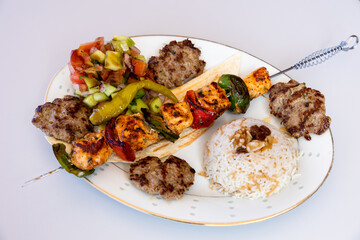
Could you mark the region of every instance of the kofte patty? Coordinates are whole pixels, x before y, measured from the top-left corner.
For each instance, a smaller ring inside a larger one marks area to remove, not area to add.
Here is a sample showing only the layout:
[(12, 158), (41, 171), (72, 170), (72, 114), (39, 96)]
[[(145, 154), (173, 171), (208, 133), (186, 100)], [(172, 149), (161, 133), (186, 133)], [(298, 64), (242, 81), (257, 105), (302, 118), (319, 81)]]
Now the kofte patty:
[(186, 39), (186, 40), (179, 42), (175, 41), (171, 41), (169, 44), (164, 46), (159, 52), (159, 57), (152, 56), (149, 60), (148, 65), (149, 69), (153, 70), (154, 74), (154, 78), (156, 82), (170, 88), (183, 85), (186, 79), (192, 78), (198, 76), (203, 72), (205, 65), (205, 61), (199, 59), (202, 52), (197, 48), (194, 45), (190, 40)]
[(167, 200), (180, 199), (188, 188), (190, 188), (194, 181), (195, 170), (184, 160), (174, 156), (170, 156), (163, 164), (158, 157), (147, 157), (140, 160), (130, 166), (130, 179), (135, 186), (150, 194), (157, 194)]
[(76, 139), (82, 138), (88, 133), (93, 131), (93, 125), (89, 122), (89, 117), (93, 111), (85, 105), (80, 99), (74, 96), (67, 95), (66, 97), (56, 99), (52, 102), (48, 102), (44, 104), (37, 107), (32, 122), (35, 126), (41, 130), (47, 135), (66, 142), (70, 142)]
[(323, 94), (317, 90), (306, 87), (304, 83), (301, 84), (291, 79), (288, 83), (277, 83), (270, 88), (270, 109), (272, 114), (282, 119), (283, 120), (283, 124), (287, 130), (293, 137), (297, 138), (304, 136), (307, 140), (311, 140), (310, 133), (314, 133), (319, 135), (325, 132), (330, 127), (331, 119), (330, 117), (326, 116), (325, 102), (325, 98)]

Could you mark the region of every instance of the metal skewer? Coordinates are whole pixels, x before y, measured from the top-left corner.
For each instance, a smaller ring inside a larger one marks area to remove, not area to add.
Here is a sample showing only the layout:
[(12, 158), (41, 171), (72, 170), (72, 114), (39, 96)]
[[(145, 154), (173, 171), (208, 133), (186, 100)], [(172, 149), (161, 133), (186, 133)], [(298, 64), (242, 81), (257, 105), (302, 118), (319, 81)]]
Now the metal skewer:
[(64, 169), (63, 168), (63, 167), (60, 166), (60, 167), (49, 172), (41, 175), (33, 179), (27, 181), (21, 186), (23, 187), (27, 186), (27, 185), (32, 183), (36, 181), (44, 178), (51, 175), (52, 174), (57, 172)]
[[(336, 54), (341, 51), (346, 51), (354, 49), (358, 44), (359, 42), (359, 38), (355, 35), (351, 35), (347, 40), (343, 41), (337, 46), (320, 50), (313, 53), (304, 58), (300, 61), (294, 65), (284, 70), (270, 76), (270, 78), (273, 78), (280, 75), (293, 69), (300, 69), (320, 64), (324, 62)], [(58, 168), (53, 170), (47, 173), (41, 175), (36, 178), (30, 180), (25, 182), (22, 186), (23, 187), (24, 187), (30, 184), (46, 177), (63, 169), (64, 168), (60, 167)], [(350, 41), (352, 41), (353, 39), (354, 43), (350, 46), (349, 45)]]
[[(294, 65), (284, 70), (270, 76), (270, 78), (273, 78), (277, 76), (293, 69), (300, 69), (313, 66), (320, 64), (324, 62), (336, 54), (341, 51), (345, 51), (352, 50), (357, 46), (359, 42), (359, 38), (355, 35), (351, 35), (347, 40), (343, 41), (338, 45), (333, 47), (320, 50), (313, 53), (304, 58), (300, 61)], [(354, 41), (354, 42), (350, 47), (349, 45), (350, 41)]]

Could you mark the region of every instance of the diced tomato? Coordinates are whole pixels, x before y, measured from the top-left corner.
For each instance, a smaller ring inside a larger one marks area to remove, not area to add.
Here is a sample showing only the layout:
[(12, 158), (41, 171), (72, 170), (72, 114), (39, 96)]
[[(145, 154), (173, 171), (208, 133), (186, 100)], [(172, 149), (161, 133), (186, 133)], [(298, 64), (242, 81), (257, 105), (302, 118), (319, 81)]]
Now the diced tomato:
[(75, 71), (75, 72), (71, 74), (70, 78), (73, 83), (76, 84), (85, 84), (85, 81), (79, 77), (84, 75), (83, 74)]
[(78, 72), (83, 72), (83, 70), (85, 66), (83, 58), (78, 54), (78, 49), (71, 51), (70, 63), (74, 70)]
[(85, 43), (80, 45), (79, 49), (83, 50), (87, 53), (89, 54), (90, 51), (92, 47), (97, 47), (95, 48), (100, 49), (102, 45), (103, 47), (104, 41), (104, 37), (100, 37), (96, 38), (94, 42)]
[(146, 72), (147, 66), (148, 65), (144, 62), (140, 60), (132, 58), (131, 61), (132, 64), (134, 68), (134, 72), (133, 73), (138, 76), (144, 76)]

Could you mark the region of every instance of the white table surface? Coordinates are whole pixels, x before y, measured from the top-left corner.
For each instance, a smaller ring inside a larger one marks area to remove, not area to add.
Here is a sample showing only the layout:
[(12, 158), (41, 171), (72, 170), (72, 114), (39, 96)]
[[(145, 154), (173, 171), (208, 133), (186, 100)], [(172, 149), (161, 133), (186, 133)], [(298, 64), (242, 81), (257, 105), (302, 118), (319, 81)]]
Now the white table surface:
[(322, 65), (304, 70), (290, 71), (289, 76), (321, 91), (326, 97), (327, 112), (332, 118), (331, 127), (335, 142), (335, 158), (332, 170), (324, 185), (309, 199), (291, 211), (275, 218), (255, 224), (227, 227), (210, 227), (180, 223), (141, 213), (119, 203), (95, 189), (86, 182), (64, 172), (56, 174), (28, 187), (21, 188), (23, 182), (59, 166), (52, 156), (51, 149), (40, 131), (30, 124), (36, 106), (43, 103), (45, 92), (52, 77), (69, 59), (70, 50), (99, 36), (109, 39), (114, 35), (172, 34), (198, 37), (223, 43), (246, 51), (282, 69), (288, 67), (315, 50), (336, 45), (352, 34), (360, 35), (360, 0), (246, 1), (139, 1), (12, 1), (0, 0), (1, 55), (0, 59), (1, 83), (5, 90), (0, 95), (3, 108), (1, 116), (2, 136), (1, 140), (0, 209), (0, 240), (21, 239), (208, 239), (220, 239), (225, 236), (231, 239), (360, 239), (360, 196), (359, 117), (358, 97), (360, 86), (359, 72), (360, 66), (360, 47), (351, 52), (341, 53)]

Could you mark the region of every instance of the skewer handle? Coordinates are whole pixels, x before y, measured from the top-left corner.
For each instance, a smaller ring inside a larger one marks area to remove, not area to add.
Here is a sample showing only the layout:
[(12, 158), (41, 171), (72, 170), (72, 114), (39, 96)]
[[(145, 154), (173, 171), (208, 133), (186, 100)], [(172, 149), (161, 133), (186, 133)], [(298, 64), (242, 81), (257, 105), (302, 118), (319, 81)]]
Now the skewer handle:
[[(351, 35), (347, 40), (341, 42), (339, 45), (314, 52), (303, 59), (294, 65), (286, 69), (271, 76), (269, 78), (273, 78), (277, 76), (293, 69), (300, 69), (313, 66), (320, 64), (324, 62), (336, 54), (341, 51), (345, 51), (352, 50), (357, 46), (359, 42), (359, 38), (355, 35)], [(354, 41), (352, 45), (350, 47), (349, 42)]]

